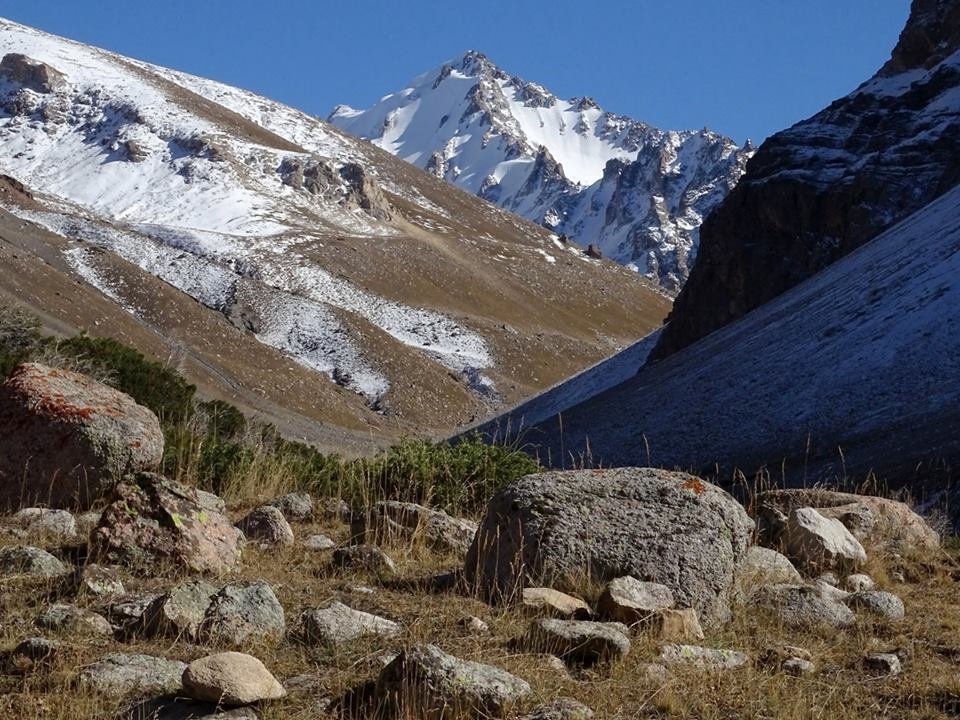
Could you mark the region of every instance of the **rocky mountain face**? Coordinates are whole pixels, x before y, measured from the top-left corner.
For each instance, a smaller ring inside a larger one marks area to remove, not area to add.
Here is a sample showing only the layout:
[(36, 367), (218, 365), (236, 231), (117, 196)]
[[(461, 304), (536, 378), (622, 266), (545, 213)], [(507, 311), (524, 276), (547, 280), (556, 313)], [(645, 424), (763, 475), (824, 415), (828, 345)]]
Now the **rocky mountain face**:
[(909, 20), (890, 59), (871, 80), (811, 118), (771, 137), (757, 151), (738, 186), (702, 225), (699, 258), (672, 311), (669, 324), (652, 356), (656, 360), (683, 348), (768, 301), (816, 273), (947, 191), (960, 180), (960, 2), (955, 0), (914, 0)]
[(491, 202), (586, 245), (591, 244), (605, 256), (639, 271), (673, 293), (681, 287), (696, 256), (700, 223), (737, 183), (753, 150), (707, 129), (695, 132), (665, 131), (602, 109), (589, 97), (561, 100), (540, 85), (507, 74), (475, 50), (413, 80), (407, 88), (362, 111), (339, 105), (328, 118), (333, 124)]
[(520, 220), (304, 113), (235, 88), (134, 60), (0, 20), (0, 229), (0, 298), (29, 306), (60, 334), (83, 330), (116, 338), (178, 366), (206, 393), (265, 416), (284, 431), (337, 449), (361, 450), (413, 431), (444, 433), (550, 384), (631, 342), (661, 321), (670, 301), (656, 286), (612, 263), (591, 258), (542, 227)]

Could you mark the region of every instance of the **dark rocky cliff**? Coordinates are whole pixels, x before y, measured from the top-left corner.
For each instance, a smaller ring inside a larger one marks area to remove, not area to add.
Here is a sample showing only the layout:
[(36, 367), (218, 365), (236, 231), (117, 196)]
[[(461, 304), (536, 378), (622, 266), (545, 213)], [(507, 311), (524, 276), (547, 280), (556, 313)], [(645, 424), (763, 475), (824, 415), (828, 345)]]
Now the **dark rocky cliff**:
[(914, 0), (909, 20), (890, 59), (870, 81), (816, 115), (768, 139), (747, 165), (747, 172), (733, 192), (702, 225), (699, 256), (651, 359), (656, 361), (683, 348), (783, 293), (935, 199), (960, 181), (960, 15), (960, 0)]

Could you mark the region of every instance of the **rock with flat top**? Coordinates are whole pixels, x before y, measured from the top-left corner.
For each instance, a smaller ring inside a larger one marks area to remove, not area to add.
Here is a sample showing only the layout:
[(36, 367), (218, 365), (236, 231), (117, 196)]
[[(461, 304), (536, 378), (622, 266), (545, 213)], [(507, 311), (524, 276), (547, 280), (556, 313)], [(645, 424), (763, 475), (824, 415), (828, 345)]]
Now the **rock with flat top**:
[(353, 609), (339, 602), (335, 602), (326, 607), (307, 610), (301, 615), (302, 635), (306, 641), (336, 645), (344, 644), (365, 636), (392, 637), (400, 633), (401, 627), (396, 623), (385, 618)]
[(139, 697), (178, 694), (182, 689), (182, 677), (187, 664), (181, 662), (148, 655), (113, 653), (106, 656), (81, 670), (78, 679), (79, 687), (104, 695), (116, 697), (130, 696)]
[(553, 654), (570, 663), (589, 665), (623, 659), (629, 653), (631, 645), (628, 635), (629, 629), (621, 623), (609, 623), (543, 618), (532, 622), (522, 643), (528, 650)]
[(662, 647), (659, 659), (664, 665), (695, 665), (705, 669), (728, 670), (739, 668), (747, 664), (749, 659), (746, 654), (735, 650), (719, 649), (683, 644), (670, 644)]
[(521, 603), (526, 612), (562, 618), (589, 619), (592, 615), (590, 608), (582, 599), (550, 588), (530, 587), (523, 590), (521, 597)]
[(672, 591), (667, 586), (657, 583), (641, 581), (629, 576), (613, 579), (608, 583), (598, 602), (598, 612), (603, 618), (613, 621), (626, 623), (628, 625), (646, 620), (657, 611), (675, 607), (676, 602)]

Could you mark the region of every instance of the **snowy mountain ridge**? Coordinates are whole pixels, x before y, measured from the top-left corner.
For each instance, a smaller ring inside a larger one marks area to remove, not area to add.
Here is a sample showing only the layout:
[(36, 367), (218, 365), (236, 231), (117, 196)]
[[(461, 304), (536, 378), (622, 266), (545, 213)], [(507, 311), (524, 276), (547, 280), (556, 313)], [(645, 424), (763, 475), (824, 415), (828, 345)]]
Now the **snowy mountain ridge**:
[(414, 79), (406, 89), (385, 97), (367, 111), (338, 105), (328, 118), (333, 124), (485, 199), (585, 244), (593, 244), (607, 257), (638, 270), (671, 291), (680, 289), (696, 253), (699, 224), (736, 184), (753, 149), (750, 145), (740, 149), (733, 141), (707, 129), (695, 132), (664, 131), (628, 117), (604, 111), (589, 96), (562, 100), (538, 84), (508, 74), (479, 52), (474, 51)]

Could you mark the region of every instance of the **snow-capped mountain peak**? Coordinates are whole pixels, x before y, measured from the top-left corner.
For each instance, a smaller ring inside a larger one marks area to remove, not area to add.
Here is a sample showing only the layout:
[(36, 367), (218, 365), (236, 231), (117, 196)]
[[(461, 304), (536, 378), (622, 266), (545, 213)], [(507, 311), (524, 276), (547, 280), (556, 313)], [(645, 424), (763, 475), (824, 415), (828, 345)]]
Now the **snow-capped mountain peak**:
[(685, 278), (696, 247), (699, 222), (739, 179), (750, 151), (711, 131), (689, 132), (663, 131), (642, 122), (603, 110), (592, 97), (559, 98), (541, 85), (508, 74), (479, 51), (472, 51), (414, 79), (407, 88), (386, 96), (365, 112), (341, 105), (330, 114), (330, 121), (351, 133), (369, 140), (403, 159), (488, 200), (586, 244), (593, 244), (614, 260), (633, 266), (670, 289), (677, 289)]

